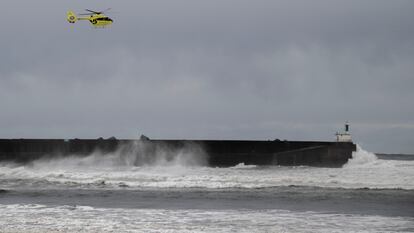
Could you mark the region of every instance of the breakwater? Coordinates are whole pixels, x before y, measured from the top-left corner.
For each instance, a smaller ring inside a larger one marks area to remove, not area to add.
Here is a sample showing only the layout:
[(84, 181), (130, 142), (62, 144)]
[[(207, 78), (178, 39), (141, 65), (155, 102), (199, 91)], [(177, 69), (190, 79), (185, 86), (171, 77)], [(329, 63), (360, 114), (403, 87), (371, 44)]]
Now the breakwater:
[[(143, 138), (139, 140), (119, 140), (114, 138), (106, 139), (72, 139), (68, 140), (58, 139), (0, 139), (0, 161), (12, 161), (18, 163), (27, 163), (38, 159), (45, 158), (72, 156), (86, 156), (98, 151), (102, 154), (114, 153), (115, 152), (121, 154), (133, 153), (143, 155), (149, 159), (153, 158), (161, 151), (167, 155), (167, 159), (184, 150), (189, 153), (193, 153), (202, 154), (205, 158), (206, 165), (223, 167), (234, 166), (241, 163), (248, 165), (279, 165), (294, 166), (301, 165), (335, 167), (341, 166), (347, 162), (352, 156), (352, 152), (356, 150), (356, 146), (351, 142), (327, 142), (305, 141), (279, 141), (281, 140), (267, 141), (215, 140), (152, 140), (147, 138)], [(138, 160), (136, 165), (140, 165)]]

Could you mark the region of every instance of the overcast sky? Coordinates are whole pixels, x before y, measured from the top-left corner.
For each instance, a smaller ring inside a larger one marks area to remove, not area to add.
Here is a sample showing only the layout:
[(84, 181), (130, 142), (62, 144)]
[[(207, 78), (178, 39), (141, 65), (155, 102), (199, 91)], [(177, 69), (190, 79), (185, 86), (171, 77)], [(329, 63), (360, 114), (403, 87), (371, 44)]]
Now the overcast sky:
[[(0, 5), (0, 138), (96, 138), (101, 137), (136, 138), (143, 134), (151, 138), (188, 139), (243, 139), (334, 140), (334, 132), (341, 130), (345, 121), (350, 121), (354, 141), (370, 152), (414, 153), (414, 0), (388, 0), (299, 1), (253, 0), (131, 0), (111, 1), (1, 0)], [(100, 10), (112, 7), (113, 26), (106, 29), (95, 29), (86, 21), (71, 25), (66, 22), (66, 11), (71, 9), (78, 13), (88, 9)]]

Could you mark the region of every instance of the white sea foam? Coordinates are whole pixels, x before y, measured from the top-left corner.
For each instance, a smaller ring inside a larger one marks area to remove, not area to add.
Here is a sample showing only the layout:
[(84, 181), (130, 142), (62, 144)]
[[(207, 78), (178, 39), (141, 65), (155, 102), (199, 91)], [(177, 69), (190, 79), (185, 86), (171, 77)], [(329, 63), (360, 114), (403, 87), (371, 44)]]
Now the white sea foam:
[(357, 149), (356, 151), (352, 153), (352, 157), (344, 166), (344, 168), (359, 167), (364, 166), (368, 166), (366, 167), (372, 166), (379, 165), (379, 161), (380, 162), (375, 154), (364, 150), (358, 145), (357, 144)]
[(186, 158), (191, 157), (191, 152), (180, 152), (185, 159), (158, 159), (158, 162), (134, 166), (135, 160), (123, 157), (116, 153), (104, 155), (95, 153), (87, 157), (69, 157), (51, 160), (43, 160), (35, 161), (31, 166), (19, 166), (8, 164), (0, 165), (0, 185), (4, 188), (37, 188), (41, 186), (47, 187), (80, 188), (127, 188), (131, 189), (142, 188), (182, 188), (191, 187), (214, 188), (258, 188), (295, 185), (300, 186), (310, 186), (344, 188), (361, 188), (414, 189), (414, 161), (379, 160), (375, 155), (358, 148), (353, 157), (343, 168), (321, 168), (301, 166), (295, 167), (272, 166), (268, 167), (253, 166), (241, 164), (230, 168), (216, 168), (196, 166)]
[(123, 232), (250, 232), (361, 232), (365, 231), (376, 232), (412, 231), (414, 228), (413, 217), (393, 217), (344, 214), (336, 214), (312, 212), (298, 212), (283, 210), (216, 210), (180, 209), (176, 210), (156, 209), (115, 209), (96, 208), (85, 206), (67, 206), (19, 205), (0, 205), (1, 216), (0, 221), (1, 231), (9, 233), (14, 232)]

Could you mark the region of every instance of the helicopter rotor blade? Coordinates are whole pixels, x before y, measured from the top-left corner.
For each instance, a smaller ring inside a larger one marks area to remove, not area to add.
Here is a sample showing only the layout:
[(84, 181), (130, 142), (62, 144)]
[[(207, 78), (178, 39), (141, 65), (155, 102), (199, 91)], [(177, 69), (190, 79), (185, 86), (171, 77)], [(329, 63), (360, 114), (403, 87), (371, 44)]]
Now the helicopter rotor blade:
[(101, 13), (106, 12), (112, 9), (113, 8), (108, 8), (102, 11), (101, 12)]
[(95, 14), (99, 14), (103, 12), (98, 12), (87, 9), (84, 9), (87, 11)]

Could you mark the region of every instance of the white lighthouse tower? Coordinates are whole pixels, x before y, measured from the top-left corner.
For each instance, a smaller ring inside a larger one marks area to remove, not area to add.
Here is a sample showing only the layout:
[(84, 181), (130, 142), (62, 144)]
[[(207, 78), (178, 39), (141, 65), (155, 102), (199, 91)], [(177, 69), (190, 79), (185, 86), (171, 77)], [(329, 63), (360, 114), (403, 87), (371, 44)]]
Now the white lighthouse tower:
[(336, 141), (339, 142), (352, 142), (352, 140), (351, 135), (349, 131), (350, 131), (349, 123), (348, 120), (345, 124), (345, 128), (344, 126), (345, 131), (343, 132), (338, 132), (334, 135), (336, 135)]

